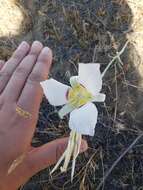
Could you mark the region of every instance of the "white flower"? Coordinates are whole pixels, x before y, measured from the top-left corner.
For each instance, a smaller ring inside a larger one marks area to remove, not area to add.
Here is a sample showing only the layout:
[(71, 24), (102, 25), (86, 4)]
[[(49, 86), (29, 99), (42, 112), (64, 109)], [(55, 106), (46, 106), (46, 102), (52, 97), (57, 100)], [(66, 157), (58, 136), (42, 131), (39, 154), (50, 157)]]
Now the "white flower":
[(53, 79), (51, 79), (41, 82), (41, 85), (44, 91), (44, 93), (48, 100), (51, 105), (58, 106), (64, 105), (62, 109), (59, 112), (60, 117), (63, 118), (63, 116), (69, 113), (70, 113), (69, 125), (70, 129), (82, 135), (82, 134), (87, 135), (93, 136), (94, 134), (94, 130), (97, 122), (98, 112), (96, 106), (91, 102), (104, 102), (105, 100), (105, 94), (100, 93), (100, 92), (102, 88), (102, 78), (100, 70), (100, 64), (91, 63), (87, 64), (80, 63), (79, 65), (78, 76), (74, 76), (70, 78), (70, 81), (71, 87), (67, 85), (61, 83)]
[(98, 112), (96, 106), (91, 102), (104, 102), (105, 98), (105, 94), (100, 93), (102, 86), (102, 76), (100, 70), (100, 65), (91, 63), (87, 64), (80, 63), (79, 66), (78, 76), (74, 76), (70, 78), (70, 82), (71, 86), (68, 86), (57, 81), (53, 79), (51, 79), (41, 82), (41, 85), (44, 91), (44, 93), (48, 100), (51, 105), (58, 106), (64, 105), (59, 112), (59, 115), (62, 119), (65, 114), (70, 113), (69, 126), (71, 130), (69, 139), (67, 147), (65, 151), (51, 172), (52, 173), (57, 169), (64, 159), (64, 163), (60, 170), (64, 173), (67, 169), (70, 159), (73, 158), (72, 165), (71, 180), (73, 180), (76, 159), (79, 153), (81, 142), (82, 134), (89, 135), (93, 136), (95, 127), (97, 122)]

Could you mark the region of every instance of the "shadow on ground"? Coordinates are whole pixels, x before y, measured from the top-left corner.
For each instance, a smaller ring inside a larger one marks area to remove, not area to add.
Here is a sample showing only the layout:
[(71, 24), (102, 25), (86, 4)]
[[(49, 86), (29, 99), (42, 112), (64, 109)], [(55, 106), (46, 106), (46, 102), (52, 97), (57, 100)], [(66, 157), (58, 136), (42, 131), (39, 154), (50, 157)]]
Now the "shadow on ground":
[[(41, 0), (29, 1), (27, 0), (17, 3), (24, 15), (24, 19), (21, 25), (21, 30), (17, 36), (4, 36), (0, 38), (0, 58), (7, 60), (20, 41), (25, 40), (31, 42), (34, 40), (40, 40), (43, 44), (51, 47), (54, 53), (53, 67), (51, 72), (51, 76), (60, 81), (68, 83), (70, 76), (77, 74), (78, 62), (100, 62), (102, 72), (106, 66), (123, 46), (127, 40), (127, 34), (134, 32), (131, 27), (132, 21), (132, 12), (126, 1), (117, 0), (89, 1), (90, 0), (78, 1), (56, 0), (51, 1)], [(103, 91), (107, 94), (106, 105), (101, 104), (97, 105), (99, 109), (99, 121), (96, 130), (95, 136), (92, 138), (86, 137), (89, 143), (89, 151), (79, 157), (76, 168), (76, 173), (74, 183), (70, 184), (70, 170), (62, 176), (59, 172), (50, 179), (49, 168), (35, 176), (23, 187), (23, 190), (40, 189), (44, 190), (63, 189), (84, 189), (88, 190), (97, 188), (104, 175), (109, 169), (113, 163), (136, 137), (142, 129), (143, 91), (139, 86), (141, 78), (134, 63), (142, 64), (133, 44), (130, 42), (120, 59), (122, 60), (116, 60), (107, 73), (104, 79)], [(143, 162), (142, 139), (122, 160), (114, 169), (105, 182), (102, 189), (107, 190), (141, 189), (143, 185), (142, 177), (143, 173)], [(44, 98), (41, 106), (37, 128), (33, 142), (35, 146), (48, 142), (59, 137), (68, 135), (67, 120), (59, 121), (55, 108), (49, 105)]]

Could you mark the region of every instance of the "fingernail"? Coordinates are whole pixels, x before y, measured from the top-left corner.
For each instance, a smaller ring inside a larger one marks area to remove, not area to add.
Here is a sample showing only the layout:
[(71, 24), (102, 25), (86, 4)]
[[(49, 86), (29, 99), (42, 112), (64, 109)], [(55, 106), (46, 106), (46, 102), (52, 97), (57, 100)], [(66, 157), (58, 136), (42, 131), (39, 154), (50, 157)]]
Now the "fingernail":
[(30, 52), (30, 54), (34, 54), (38, 56), (39, 54), (43, 48), (43, 47), (42, 43), (38, 41), (34, 41), (32, 44)]
[(29, 44), (25, 41), (22, 41), (20, 45), (19, 44), (18, 49), (29, 48)]
[(49, 50), (51, 50), (47, 47), (43, 48), (43, 49), (41, 53), (45, 55), (48, 55), (49, 54)]
[(86, 151), (88, 149), (88, 145), (86, 141), (84, 140), (82, 140), (81, 147), (82, 148), (80, 148), (82, 152)]
[(43, 44), (42, 43), (38, 41), (34, 41), (32, 44), (32, 47), (39, 47), (43, 48)]

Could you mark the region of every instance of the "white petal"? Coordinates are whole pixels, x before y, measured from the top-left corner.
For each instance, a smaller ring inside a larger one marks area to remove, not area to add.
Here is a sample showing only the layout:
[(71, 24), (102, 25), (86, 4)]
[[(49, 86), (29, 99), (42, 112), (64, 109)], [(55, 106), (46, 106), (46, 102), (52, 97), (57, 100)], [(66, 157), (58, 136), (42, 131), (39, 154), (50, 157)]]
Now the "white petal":
[(94, 102), (104, 102), (106, 97), (106, 95), (102, 93), (98, 93), (100, 94), (95, 95), (93, 100), (91, 101)]
[(46, 80), (40, 83), (43, 89), (45, 95), (51, 105), (57, 106), (66, 104), (68, 102), (66, 96), (67, 92), (70, 88), (70, 87), (59, 82), (53, 79), (48, 79), (50, 80)]
[(100, 64), (92, 63), (86, 64), (80, 63), (79, 66), (79, 82), (89, 90), (89, 92), (90, 92), (94, 95), (95, 95), (100, 92), (100, 91), (102, 87), (102, 78), (100, 70)]
[(98, 113), (97, 109), (93, 103), (89, 103), (85, 105), (78, 109), (75, 109), (75, 110), (71, 112), (70, 116), (69, 125), (70, 129), (74, 130), (78, 133), (80, 134), (93, 136), (94, 134), (95, 124), (96, 126)]

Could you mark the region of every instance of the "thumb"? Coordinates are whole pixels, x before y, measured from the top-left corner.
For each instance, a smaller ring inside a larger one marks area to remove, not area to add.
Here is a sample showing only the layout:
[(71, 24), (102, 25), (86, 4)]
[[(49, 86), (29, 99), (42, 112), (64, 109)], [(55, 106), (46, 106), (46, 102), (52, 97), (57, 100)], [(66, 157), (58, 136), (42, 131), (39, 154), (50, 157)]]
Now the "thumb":
[[(56, 163), (62, 154), (65, 150), (67, 146), (68, 142), (68, 138), (60, 138), (62, 139), (55, 140), (40, 147), (36, 148), (29, 152), (29, 154), (27, 158), (27, 165), (29, 169), (28, 170), (30, 176), (31, 174), (31, 176), (43, 169), (51, 165)], [(87, 142), (84, 140), (82, 140), (80, 151), (81, 152), (83, 152), (87, 150), (88, 146), (87, 147)]]
[[(7, 179), (11, 184), (11, 189), (15, 189), (19, 187), (20, 185), (25, 183), (28, 179), (41, 170), (57, 162), (60, 157), (65, 150), (67, 146), (68, 142), (68, 138), (60, 138), (62, 139), (55, 140), (40, 147), (36, 148), (32, 148), (28, 153), (23, 162), (15, 169), (13, 173), (9, 175)], [(81, 152), (83, 152), (87, 150), (88, 146), (87, 147), (87, 142), (84, 140), (82, 140), (80, 151)]]

